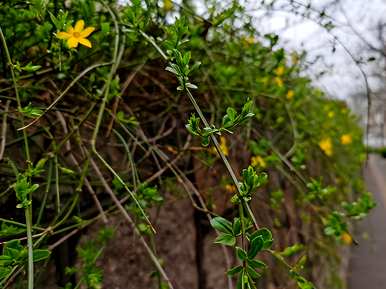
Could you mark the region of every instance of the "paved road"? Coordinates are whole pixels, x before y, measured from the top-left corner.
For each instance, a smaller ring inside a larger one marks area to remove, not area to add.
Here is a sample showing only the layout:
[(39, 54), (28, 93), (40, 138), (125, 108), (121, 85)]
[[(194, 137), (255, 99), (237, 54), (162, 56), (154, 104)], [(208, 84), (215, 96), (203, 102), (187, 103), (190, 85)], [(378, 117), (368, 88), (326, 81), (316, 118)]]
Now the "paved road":
[(373, 210), (367, 218), (358, 224), (355, 235), (360, 244), (359, 246), (354, 246), (352, 250), (349, 268), (348, 285), (347, 289), (386, 289), (386, 160), (378, 156), (371, 155), (367, 166), (365, 170), (365, 177), (368, 190), (373, 193), (378, 206)]

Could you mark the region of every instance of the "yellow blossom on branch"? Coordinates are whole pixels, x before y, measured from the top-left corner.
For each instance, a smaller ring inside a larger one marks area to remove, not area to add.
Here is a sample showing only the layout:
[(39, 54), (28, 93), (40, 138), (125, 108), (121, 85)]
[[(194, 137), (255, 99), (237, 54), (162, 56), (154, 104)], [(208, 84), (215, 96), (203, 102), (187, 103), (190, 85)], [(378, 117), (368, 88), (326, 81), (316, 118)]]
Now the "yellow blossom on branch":
[(229, 155), (229, 150), (227, 144), (226, 138), (222, 136), (220, 138), (220, 148), (224, 155), (227, 156)]
[(62, 31), (57, 33), (57, 37), (60, 39), (66, 40), (69, 48), (75, 48), (77, 47), (79, 43), (89, 48), (93, 47), (92, 46), (91, 42), (86, 38), (96, 29), (94, 27), (90, 27), (84, 28), (85, 24), (83, 20), (78, 20), (75, 25), (75, 27), (69, 26), (69, 27), (66, 32)]
[[(230, 155), (229, 154), (229, 150), (227, 144), (226, 138), (222, 136), (220, 138), (220, 149), (222, 153), (226, 156)], [(211, 154), (217, 155), (217, 151), (216, 151), (215, 147), (213, 147), (209, 150)]]
[(297, 63), (298, 65), (299, 60), (299, 56), (296, 52), (292, 52), (291, 55), (291, 60), (292, 64), (296, 65)]
[(249, 37), (245, 37), (242, 39), (247, 46), (250, 45), (254, 44), (256, 41), (256, 39), (254, 37), (250, 36)]
[(340, 140), (343, 145), (347, 145), (352, 143), (352, 138), (350, 134), (343, 134), (340, 139)]
[(255, 167), (267, 168), (266, 167), (267, 165), (264, 159), (260, 156), (253, 156), (251, 159), (251, 165)]
[(236, 192), (236, 188), (235, 185), (230, 184), (226, 184), (225, 186), (225, 190), (230, 193), (234, 193)]
[(170, 0), (164, 0), (163, 3), (163, 7), (164, 11), (169, 12), (167, 11), (171, 11), (174, 7), (173, 2)]
[(293, 90), (289, 90), (286, 95), (286, 97), (288, 100), (292, 100), (294, 96), (294, 91)]
[(275, 77), (274, 80), (277, 86), (281, 88), (282, 88), (284, 84), (282, 79), (279, 77)]
[(345, 232), (341, 235), (341, 240), (344, 244), (349, 245), (351, 245), (353, 243), (353, 239), (351, 235), (349, 233)]
[(284, 66), (281, 66), (277, 67), (274, 71), (277, 76), (281, 76), (283, 75), (285, 70)]
[(329, 111), (328, 113), (328, 117), (331, 118), (333, 118), (335, 114), (333, 111)]
[(331, 156), (333, 153), (332, 143), (330, 138), (324, 138), (319, 142), (319, 146), (322, 151), (328, 156)]

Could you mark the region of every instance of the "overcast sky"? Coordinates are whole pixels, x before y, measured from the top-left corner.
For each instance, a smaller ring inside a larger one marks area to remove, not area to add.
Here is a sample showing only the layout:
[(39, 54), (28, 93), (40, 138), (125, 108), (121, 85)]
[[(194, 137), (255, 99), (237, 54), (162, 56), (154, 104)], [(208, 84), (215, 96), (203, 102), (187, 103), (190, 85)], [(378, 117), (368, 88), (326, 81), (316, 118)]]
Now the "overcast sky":
[[(370, 56), (363, 48), (363, 42), (356, 34), (353, 29), (373, 44), (377, 45), (374, 29), (379, 21), (386, 22), (386, 1), (378, 0), (341, 0), (339, 5), (335, 4), (326, 10), (326, 14), (332, 17), (332, 21), (336, 27), (330, 33), (313, 21), (293, 14), (288, 8), (288, 0), (278, 0), (275, 5), (275, 11), (269, 16), (261, 18), (263, 11), (254, 11), (249, 13), (256, 15), (258, 29), (264, 33), (277, 32), (281, 38), (280, 44), (290, 50), (305, 50), (308, 54), (308, 60), (313, 61), (319, 55), (324, 56), (306, 72), (314, 79), (316, 84), (335, 97), (346, 99), (350, 94), (365, 90), (363, 77), (354, 61), (340, 44), (336, 45), (336, 51), (332, 54), (333, 41), (335, 35), (357, 60), (361, 58), (366, 59)], [(295, 1), (307, 5), (310, 1), (313, 12), (310, 17), (316, 19), (317, 11), (322, 11), (330, 3), (339, 1), (323, 0), (308, 1), (301, 0)], [(370, 71), (370, 65), (361, 65), (366, 72)], [(370, 79), (371, 86), (375, 89), (378, 83)], [(318, 78), (321, 71), (328, 71), (322, 77)], [(249, 1), (249, 5), (253, 6), (255, 1)]]

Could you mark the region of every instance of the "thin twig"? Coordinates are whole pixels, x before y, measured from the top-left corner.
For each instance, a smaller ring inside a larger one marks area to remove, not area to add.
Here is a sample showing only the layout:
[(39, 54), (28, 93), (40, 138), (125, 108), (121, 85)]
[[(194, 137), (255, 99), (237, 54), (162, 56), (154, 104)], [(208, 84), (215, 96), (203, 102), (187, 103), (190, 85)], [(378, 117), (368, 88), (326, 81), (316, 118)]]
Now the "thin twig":
[[(25, 209), (25, 214), (27, 230), (27, 239), (28, 261), (28, 289), (34, 289), (34, 275), (33, 252), (32, 227), (32, 205), (28, 205)], [(14, 70), (12, 60), (8, 48), (5, 37), (0, 26), (0, 36), (7, 59), (11, 74), (17, 102), (18, 110), (21, 111), (21, 103), (19, 94), (18, 89), (16, 77)], [(30, 165), (30, 157), (28, 139), (26, 131), (23, 131), (23, 135), (26, 159), (29, 167)], [(23, 126), (24, 124), (24, 118), (21, 114), (21, 120)], [(32, 204), (32, 197), (30, 193), (29, 197)]]
[(162, 267), (158, 259), (155, 255), (141, 234), (138, 230), (134, 222), (112, 190), (110, 186), (107, 183), (102, 173), (99, 168), (94, 161), (91, 157), (90, 162), (98, 177), (102, 183), (102, 184), (121, 213), (131, 226), (133, 230), (138, 236), (140, 241), (146, 250), (153, 262), (157, 269), (168, 284), (169, 288), (172, 289), (174, 288), (171, 282), (166, 273)]
[(48, 107), (44, 110), (44, 112), (32, 121), (26, 125), (20, 128), (17, 129), (20, 130), (24, 130), (34, 124), (39, 120), (55, 106), (65, 95), (70, 89), (73, 86), (84, 76), (89, 72), (92, 70), (97, 68), (103, 66), (111, 65), (111, 63), (98, 63), (100, 64), (95, 64), (90, 66), (81, 72), (65, 89)]
[(5, 107), (2, 124), (1, 138), (0, 151), (0, 160), (2, 160), (4, 155), (5, 147), (6, 143), (7, 125), (7, 119), (10, 100), (7, 100)]

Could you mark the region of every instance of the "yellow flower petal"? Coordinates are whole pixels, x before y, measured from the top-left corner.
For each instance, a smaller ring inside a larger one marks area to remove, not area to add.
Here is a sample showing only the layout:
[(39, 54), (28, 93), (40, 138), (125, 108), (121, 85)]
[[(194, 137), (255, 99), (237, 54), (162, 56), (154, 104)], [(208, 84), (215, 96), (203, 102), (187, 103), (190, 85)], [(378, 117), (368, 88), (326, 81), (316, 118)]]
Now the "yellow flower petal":
[(279, 77), (275, 77), (274, 80), (276, 83), (278, 87), (282, 88), (283, 86), (283, 80)]
[(163, 3), (163, 9), (166, 11), (170, 11), (172, 10), (174, 6), (173, 7), (173, 2), (170, 0), (164, 0)]
[(91, 42), (87, 39), (83, 38), (79, 38), (78, 41), (79, 43), (89, 48), (93, 47), (92, 46)]
[(236, 188), (235, 185), (230, 184), (226, 184), (225, 186), (225, 190), (230, 193), (234, 193), (236, 192)]
[(349, 233), (345, 232), (341, 235), (341, 239), (343, 243), (347, 245), (351, 245), (353, 243), (353, 239), (351, 235)]
[(81, 31), (85, 28), (84, 27), (85, 24), (83, 20), (78, 20), (75, 25), (74, 30), (76, 32), (80, 32), (78, 33), (83, 32)]
[(78, 39), (74, 37), (72, 37), (68, 39), (67, 43), (69, 48), (76, 48), (78, 45)]
[(84, 29), (80, 34), (82, 38), (85, 38), (89, 36), (95, 29), (94, 27), (88, 27)]
[(70, 25), (67, 29), (67, 33), (71, 34), (71, 36), (74, 32), (74, 28), (71, 26)]
[(340, 140), (343, 145), (347, 145), (352, 143), (352, 138), (350, 134), (346, 134), (342, 135)]
[(68, 39), (72, 37), (72, 35), (67, 32), (59, 32), (56, 34), (57, 38), (62, 39)]
[(251, 158), (251, 165), (255, 167), (267, 168), (266, 167), (267, 165), (264, 159), (260, 156), (254, 156), (252, 157)]
[(289, 90), (287, 93), (286, 97), (288, 100), (292, 100), (294, 96), (294, 91), (293, 90)]
[(285, 68), (282, 66), (280, 66), (276, 68), (275, 71), (274, 71), (277, 76), (282, 76), (284, 74)]
[(333, 150), (332, 143), (330, 138), (324, 138), (319, 142), (319, 146), (324, 153), (328, 156), (332, 156), (333, 152)]
[(224, 155), (227, 156), (229, 155), (229, 150), (227, 144), (226, 138), (222, 136), (220, 138), (220, 148)]

